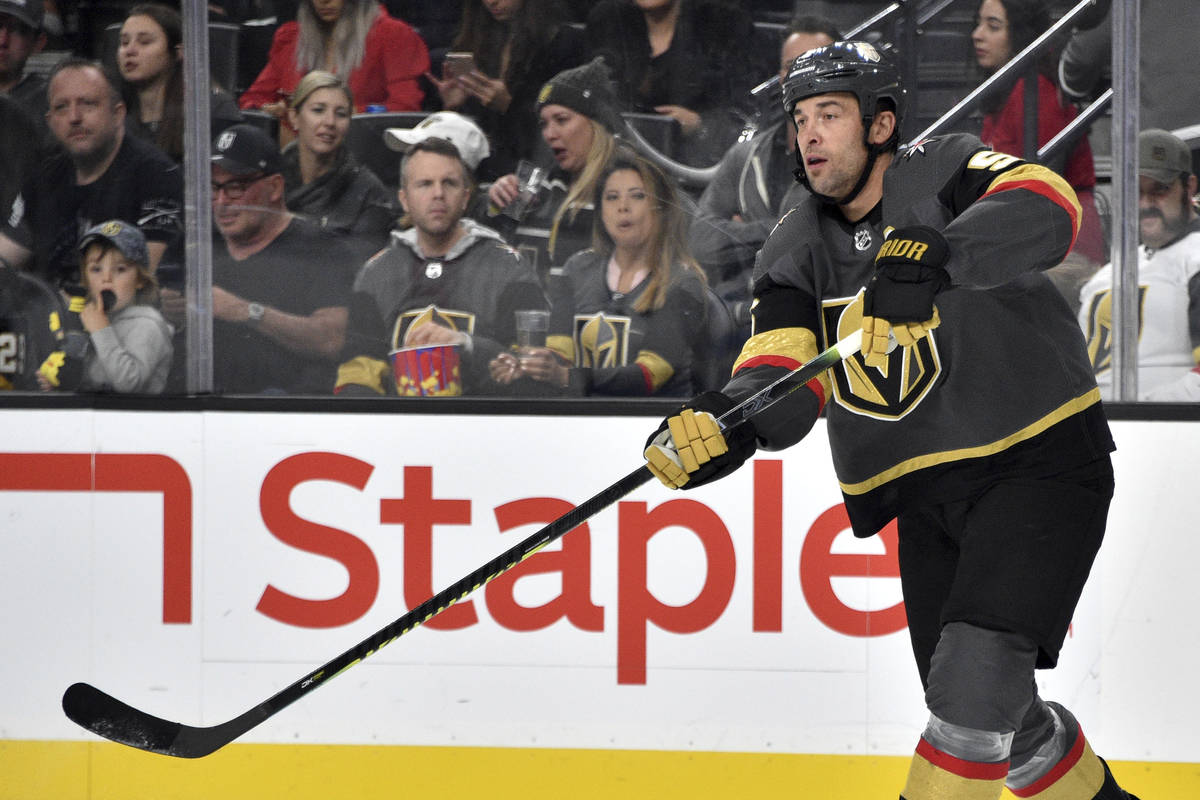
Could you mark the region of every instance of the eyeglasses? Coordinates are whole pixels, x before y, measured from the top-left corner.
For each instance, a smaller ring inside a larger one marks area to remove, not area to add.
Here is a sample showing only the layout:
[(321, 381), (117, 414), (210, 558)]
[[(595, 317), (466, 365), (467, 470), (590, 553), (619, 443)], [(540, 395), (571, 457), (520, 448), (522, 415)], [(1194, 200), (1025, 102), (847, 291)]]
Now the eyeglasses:
[(226, 197), (231, 200), (236, 200), (241, 198), (250, 186), (268, 176), (265, 172), (253, 176), (234, 179), (220, 183), (216, 182), (211, 183), (212, 198), (215, 200), (223, 190)]

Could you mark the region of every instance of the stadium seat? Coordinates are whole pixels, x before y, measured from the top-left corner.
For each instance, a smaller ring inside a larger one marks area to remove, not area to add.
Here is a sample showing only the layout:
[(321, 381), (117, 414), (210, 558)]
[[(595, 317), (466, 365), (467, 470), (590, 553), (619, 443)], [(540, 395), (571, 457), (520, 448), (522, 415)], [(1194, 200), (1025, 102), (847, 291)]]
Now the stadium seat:
[(373, 171), (387, 187), (395, 190), (399, 181), (399, 154), (387, 147), (384, 141), (384, 131), (388, 128), (412, 128), (425, 118), (429, 113), (421, 112), (389, 112), (356, 114), (352, 116), (346, 144), (355, 159)]
[(634, 112), (622, 112), (622, 116), (640, 135), (656, 149), (664, 155), (672, 158), (674, 151), (674, 144), (679, 133), (679, 125), (671, 116), (655, 114)]

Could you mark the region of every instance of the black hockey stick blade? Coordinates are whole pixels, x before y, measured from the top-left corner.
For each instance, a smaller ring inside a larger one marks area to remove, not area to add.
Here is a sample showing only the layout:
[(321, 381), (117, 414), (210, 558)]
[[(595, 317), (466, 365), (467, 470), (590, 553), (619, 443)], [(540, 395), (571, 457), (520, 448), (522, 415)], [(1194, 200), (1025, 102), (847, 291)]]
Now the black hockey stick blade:
[[(62, 703), (65, 714), (78, 725), (104, 738), (142, 750), (182, 758), (201, 758), (228, 744), (315, 689), (518, 564), (654, 477), (650, 470), (641, 466), (503, 553), (441, 591), (359, 643), (241, 715), (212, 727), (196, 727), (169, 721), (133, 707), (86, 683), (75, 683), (64, 692)], [(860, 338), (857, 330), (804, 365), (787, 374), (720, 417), (719, 421), (727, 429), (752, 418), (754, 414), (791, 393), (830, 367), (859, 351)]]

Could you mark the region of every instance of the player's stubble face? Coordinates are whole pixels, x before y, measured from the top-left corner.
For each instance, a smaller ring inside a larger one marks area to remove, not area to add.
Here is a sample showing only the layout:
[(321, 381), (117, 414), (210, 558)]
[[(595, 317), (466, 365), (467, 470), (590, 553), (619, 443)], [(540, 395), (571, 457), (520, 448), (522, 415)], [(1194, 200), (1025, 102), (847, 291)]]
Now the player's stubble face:
[(848, 92), (836, 92), (802, 99), (794, 106), (793, 117), (797, 130), (796, 140), (810, 187), (818, 194), (840, 198), (850, 193), (866, 166), (867, 152), (864, 142), (863, 122), (859, 113), (857, 97)]

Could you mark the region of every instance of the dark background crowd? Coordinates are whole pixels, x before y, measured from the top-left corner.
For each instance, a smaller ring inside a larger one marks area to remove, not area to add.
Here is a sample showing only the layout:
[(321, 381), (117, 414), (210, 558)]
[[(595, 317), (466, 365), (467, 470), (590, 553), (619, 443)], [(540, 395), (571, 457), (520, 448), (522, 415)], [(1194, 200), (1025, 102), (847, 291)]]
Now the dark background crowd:
[[(928, 0), (864, 28), (889, 3), (768, 0), (250, 0), (208, 3), (209, 77), (201, 89), (209, 105), (213, 241), (211, 298), (188, 294), (182, 161), (189, 145), (180, 5), (76, 0), (0, 0), (0, 386), (10, 389), (188, 393), (188, 319), (212, 315), (213, 391), (241, 394), (348, 395), (687, 396), (722, 384), (747, 336), (754, 256), (775, 224), (807, 191), (795, 181), (794, 128), (781, 112), (779, 82), (794, 57), (849, 35), (885, 47), (911, 68), (904, 140), (925, 130), (1076, 4), (1062, 0)], [(1167, 163), (1143, 163), (1142, 211), (1157, 206), (1167, 234), (1143, 234), (1143, 258), (1179, 246), (1182, 275), (1162, 290), (1184, 314), (1147, 357), (1163, 380), (1195, 368), (1200, 347), (1200, 237), (1195, 235), (1193, 146), (1200, 141), (1196, 69), (1162, 40), (1200, 27), (1200, 11), (1192, 5), (1143, 0), (1142, 73), (1157, 76), (1142, 93), (1141, 127)], [(1019, 75), (997, 82), (951, 130), (974, 132), (992, 149), (1028, 158), (1099, 98), (1111, 80), (1108, 4), (1101, 3), (1070, 26)], [(1084, 225), (1068, 259), (1048, 272), (1090, 337), (1100, 337), (1111, 233), (1109, 115), (1104, 111), (1049, 163), (1078, 194)], [(57, 331), (45, 321), (59, 310), (67, 323)], [(1095, 351), (1097, 374), (1111, 366)]]

